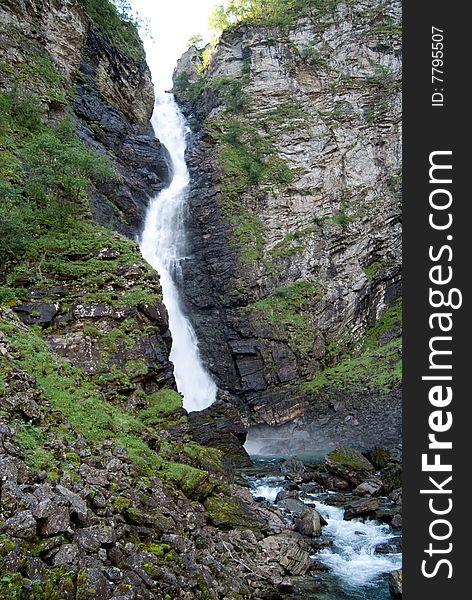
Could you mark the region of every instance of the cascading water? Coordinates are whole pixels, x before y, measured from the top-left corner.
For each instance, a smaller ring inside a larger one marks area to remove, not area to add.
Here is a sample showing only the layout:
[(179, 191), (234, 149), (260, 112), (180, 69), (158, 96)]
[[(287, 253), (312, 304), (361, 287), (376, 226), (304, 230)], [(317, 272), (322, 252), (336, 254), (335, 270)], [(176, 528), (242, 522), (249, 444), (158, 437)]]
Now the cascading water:
[[(330, 493), (320, 493), (318, 494), (306, 494), (304, 502), (307, 506), (314, 505), (327, 522), (323, 529), (323, 536), (332, 540), (333, 545), (321, 551), (314, 558), (323, 563), (329, 568), (329, 572), (325, 577), (326, 590), (309, 593), (302, 596), (322, 600), (386, 600), (390, 597), (385, 577), (390, 572), (401, 567), (402, 559), (400, 553), (380, 554), (375, 551), (378, 546), (387, 543), (397, 537), (388, 525), (372, 520), (363, 521), (356, 519), (349, 521), (344, 520), (344, 508), (329, 504)], [(273, 504), (278, 493), (283, 489), (284, 478), (276, 475), (267, 475), (249, 479), (254, 497), (263, 497)]]
[(159, 273), (163, 295), (163, 300), (169, 314), (169, 326), (173, 340), (170, 358), (174, 365), (174, 373), (178, 389), (184, 398), (184, 407), (189, 411), (199, 411), (209, 406), (215, 401), (217, 387), (201, 362), (196, 335), (188, 319), (183, 313), (178, 288), (182, 278), (181, 263), (186, 259), (187, 251), (185, 224), (184, 220), (190, 177), (185, 159), (186, 143), (188, 128), (172, 94), (164, 93), (157, 96), (152, 122), (156, 135), (168, 152), (170, 159), (171, 181), (169, 185), (150, 201), (140, 242), (141, 251), (144, 257)]

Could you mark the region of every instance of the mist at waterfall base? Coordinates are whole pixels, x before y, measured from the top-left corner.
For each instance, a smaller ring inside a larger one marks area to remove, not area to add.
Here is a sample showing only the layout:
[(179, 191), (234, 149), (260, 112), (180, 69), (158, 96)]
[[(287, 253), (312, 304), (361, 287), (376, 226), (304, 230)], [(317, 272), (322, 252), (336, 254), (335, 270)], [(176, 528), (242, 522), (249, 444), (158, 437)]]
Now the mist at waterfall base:
[[(330, 492), (305, 495), (304, 504), (314, 506), (327, 522), (323, 529), (323, 537), (332, 540), (333, 544), (312, 557), (329, 568), (326, 573), (317, 573), (317, 578), (305, 577), (298, 592), (294, 598), (310, 598), (318, 600), (391, 600), (388, 585), (388, 573), (401, 568), (402, 558), (401, 553), (381, 554), (375, 552), (377, 546), (387, 543), (397, 536), (392, 530), (389, 525), (372, 520), (355, 519), (348, 521), (344, 520), (344, 508), (330, 504), (330, 499), (336, 496)], [(254, 497), (262, 497), (273, 504), (278, 492), (283, 489), (281, 476), (270, 474), (263, 476), (248, 477)], [(318, 580), (322, 581), (321, 587)]]
[(170, 358), (174, 365), (174, 374), (178, 390), (184, 396), (183, 404), (187, 411), (199, 411), (209, 406), (215, 401), (217, 388), (201, 361), (196, 335), (188, 319), (183, 311), (178, 287), (182, 277), (181, 264), (185, 260), (188, 251), (185, 226), (186, 203), (189, 187), (190, 177), (185, 159), (186, 139), (189, 132), (184, 119), (172, 95), (166, 92), (157, 95), (152, 124), (157, 137), (168, 152), (171, 178), (170, 184), (151, 200), (147, 210), (144, 228), (140, 241), (141, 254), (159, 273), (164, 301), (169, 317), (169, 327), (172, 337), (172, 346)]

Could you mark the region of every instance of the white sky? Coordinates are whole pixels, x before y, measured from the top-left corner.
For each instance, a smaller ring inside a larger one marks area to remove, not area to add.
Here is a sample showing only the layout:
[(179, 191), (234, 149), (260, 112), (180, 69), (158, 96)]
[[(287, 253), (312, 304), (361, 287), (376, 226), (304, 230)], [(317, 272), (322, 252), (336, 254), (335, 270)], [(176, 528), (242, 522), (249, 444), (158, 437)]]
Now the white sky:
[(141, 17), (148, 20), (149, 28), (154, 39), (153, 43), (143, 35), (148, 63), (152, 73), (155, 86), (158, 91), (172, 88), (172, 73), (178, 58), (184, 53), (188, 46), (188, 40), (192, 35), (199, 34), (203, 36), (205, 42), (209, 41), (208, 20), (213, 8), (217, 4), (223, 4), (222, 0), (130, 0), (131, 7)]

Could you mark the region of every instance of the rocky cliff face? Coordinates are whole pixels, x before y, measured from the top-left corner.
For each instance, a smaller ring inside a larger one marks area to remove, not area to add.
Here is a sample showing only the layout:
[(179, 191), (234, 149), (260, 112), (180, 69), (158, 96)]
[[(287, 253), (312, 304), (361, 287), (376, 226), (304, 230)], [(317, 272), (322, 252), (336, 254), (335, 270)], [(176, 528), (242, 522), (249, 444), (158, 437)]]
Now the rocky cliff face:
[[(91, 147), (111, 158), (116, 176), (112, 182), (103, 182), (93, 193), (92, 211), (98, 221), (132, 237), (139, 233), (147, 201), (150, 195), (161, 188), (167, 177), (167, 171), (158, 140), (154, 136), (149, 120), (154, 106), (154, 94), (150, 74), (139, 37), (128, 34), (128, 47), (121, 41), (120, 28), (116, 23), (116, 38), (88, 15), (86, 9), (94, 15), (89, 6), (106, 6), (106, 3), (75, 0), (60, 2), (54, 0), (11, 2), (7, 0), (0, 8), (2, 23), (0, 35), (1, 87), (7, 88), (14, 84), (39, 94), (51, 122), (61, 119), (72, 110), (75, 125), (80, 137)], [(98, 11), (105, 24), (108, 16)], [(120, 25), (127, 33), (128, 25)]]
[[(260, 541), (286, 528), (279, 514), (256, 505), (247, 489), (233, 484), (225, 469), (223, 452), (196, 444), (175, 383), (169, 358), (170, 335), (157, 274), (144, 262), (134, 241), (148, 196), (164, 185), (167, 175), (159, 143), (153, 136), (148, 121), (154, 103), (150, 79), (136, 31), (121, 20), (108, 0), (25, 0), (21, 2), (3, 1), (0, 7), (0, 253), (0, 597), (64, 599), (149, 599), (268, 596), (287, 571), (277, 554), (270, 577), (265, 573)], [(291, 542), (304, 561), (305, 572), (312, 567), (308, 551)]]
[(287, 26), (272, 27), (243, 24), (225, 31), (202, 75), (201, 59), (193, 47), (180, 62), (175, 74), (175, 90), (196, 133), (188, 156), (194, 173), (189, 224), (195, 254), (187, 264), (185, 284), (188, 306), (198, 332), (202, 351), (222, 389), (231, 394), (252, 425), (293, 423), (280, 434), (289, 437), (304, 423), (298, 447), (325, 446), (342, 439), (361, 447), (380, 441), (398, 442), (400, 429), (401, 242), (400, 216), (401, 104), (400, 3), (369, 0), (360, 2), (314, 3), (309, 17)]

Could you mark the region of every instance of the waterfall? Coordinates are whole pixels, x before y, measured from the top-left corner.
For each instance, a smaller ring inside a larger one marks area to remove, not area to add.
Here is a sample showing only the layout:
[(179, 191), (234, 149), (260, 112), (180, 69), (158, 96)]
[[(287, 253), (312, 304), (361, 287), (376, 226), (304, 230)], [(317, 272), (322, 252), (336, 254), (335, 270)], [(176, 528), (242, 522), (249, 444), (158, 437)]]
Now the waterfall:
[(186, 138), (189, 130), (172, 94), (162, 93), (157, 96), (152, 122), (157, 137), (169, 153), (172, 180), (169, 185), (150, 201), (140, 242), (141, 251), (144, 257), (159, 273), (163, 295), (163, 300), (169, 314), (169, 326), (173, 340), (170, 358), (174, 365), (174, 373), (178, 390), (183, 396), (184, 407), (189, 411), (199, 411), (212, 404), (216, 397), (216, 385), (202, 364), (198, 348), (198, 342), (194, 331), (188, 319), (183, 312), (179, 292), (179, 286), (182, 282), (181, 264), (187, 257), (187, 243), (184, 219), (190, 176), (185, 160)]

